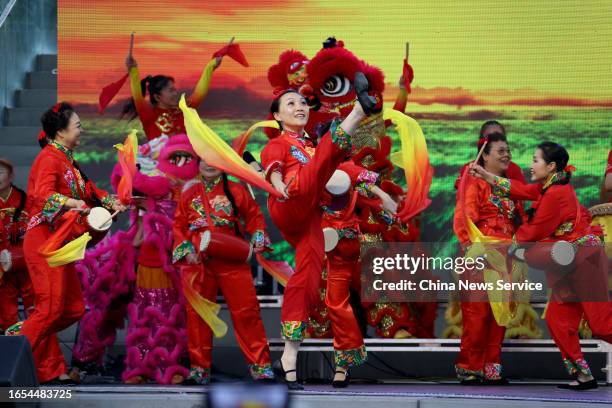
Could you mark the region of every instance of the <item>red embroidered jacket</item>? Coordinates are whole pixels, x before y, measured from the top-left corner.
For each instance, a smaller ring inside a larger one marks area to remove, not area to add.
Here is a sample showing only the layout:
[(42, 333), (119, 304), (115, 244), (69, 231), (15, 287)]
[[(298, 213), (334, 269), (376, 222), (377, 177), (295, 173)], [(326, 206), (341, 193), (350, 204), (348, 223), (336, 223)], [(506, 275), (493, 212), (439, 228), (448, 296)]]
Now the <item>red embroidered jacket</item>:
[[(509, 197), (503, 186), (497, 185), (493, 187), (483, 180), (470, 176), (466, 181), (463, 202), (461, 202), (460, 192), (457, 196), (457, 200), (454, 215), (453, 229), (461, 244), (466, 244), (470, 242), (465, 223), (465, 217), (469, 217), (472, 221), (484, 235), (502, 238), (510, 240), (516, 231), (515, 217), (521, 217), (523, 210), (522, 203)], [(506, 182), (506, 178), (497, 178), (501, 182)]]
[[(265, 173), (266, 178), (269, 182), (271, 174), (276, 170), (282, 174), (284, 183), (288, 186), (288, 191), (289, 195), (296, 189), (300, 179), (296, 177), (299, 168), (309, 162), (315, 153), (315, 147), (310, 139), (292, 132), (284, 130), (279, 137), (270, 140), (263, 149), (261, 155), (261, 160)], [(329, 134), (332, 138), (333, 142), (341, 148), (347, 148), (349, 141), (339, 124), (340, 120), (334, 120), (330, 128)]]
[[(229, 234), (235, 235), (235, 226), (237, 222), (241, 233), (245, 230), (249, 233), (256, 252), (271, 245), (265, 231), (265, 219), (259, 207), (246, 188), (240, 184), (230, 181), (228, 183), (229, 189), (233, 196), (238, 214), (232, 208), (231, 202), (225, 194), (221, 177), (210, 183), (202, 181), (191, 182), (186, 184), (180, 197), (175, 215), (173, 230), (174, 234), (174, 243), (173, 262), (178, 262), (189, 253), (197, 253), (200, 246), (201, 233), (207, 230), (223, 232)], [(240, 220), (244, 220), (244, 229), (240, 225)]]
[(85, 201), (88, 206), (95, 206), (95, 198), (99, 199), (106, 208), (111, 209), (113, 201), (106, 191), (97, 188), (91, 180), (86, 183), (79, 170), (75, 167), (72, 152), (59, 144), (51, 141), (37, 156), (32, 166), (28, 181), (27, 199), (26, 210), (31, 217), (28, 226), (28, 230), (42, 223), (53, 224), (59, 214), (64, 212), (63, 206), (69, 198)]
[[(511, 161), (508, 166), (508, 168), (506, 172), (506, 176), (511, 179), (517, 180), (525, 184), (525, 179), (521, 169), (518, 165)], [(454, 185), (455, 189), (458, 189), (462, 178), (466, 171), (470, 163), (465, 163), (460, 170), (459, 175), (456, 180)]]
[(542, 184), (525, 184), (512, 180), (502, 186), (504, 190), (513, 198), (534, 201), (531, 207), (536, 211), (532, 219), (521, 226), (516, 233), (516, 239), (519, 243), (543, 241), (556, 241), (563, 240), (572, 242), (599, 232), (591, 226), (591, 215), (578, 201), (573, 187), (569, 184), (562, 185), (553, 183), (542, 195)]

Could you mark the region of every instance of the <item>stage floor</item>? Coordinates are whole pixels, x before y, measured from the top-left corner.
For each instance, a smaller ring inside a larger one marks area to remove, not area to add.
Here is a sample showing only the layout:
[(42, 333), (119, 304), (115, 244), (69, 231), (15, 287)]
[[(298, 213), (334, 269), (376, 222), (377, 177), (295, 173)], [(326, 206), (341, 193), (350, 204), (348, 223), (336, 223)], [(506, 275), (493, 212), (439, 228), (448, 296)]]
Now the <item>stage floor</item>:
[[(417, 383), (369, 384), (353, 384), (346, 389), (338, 390), (328, 385), (305, 385), (305, 390), (290, 393), (290, 406), (295, 408), (326, 407), (340, 408), (379, 407), (392, 408), (396, 407), (409, 408), (448, 407), (466, 406), (473, 407), (519, 407), (523, 408), (542, 407), (612, 407), (612, 387), (603, 385), (599, 389), (583, 392), (562, 390), (551, 384), (530, 385), (526, 384), (515, 384), (507, 386), (485, 386), (468, 387), (455, 384)], [(184, 407), (206, 407), (206, 395), (212, 387), (227, 385), (227, 383), (217, 383), (207, 387), (163, 386), (152, 385), (138, 386), (111, 385), (105, 386), (80, 386), (72, 388), (73, 397), (71, 401), (63, 401), (61, 406), (83, 406), (104, 408), (133, 407), (161, 407), (165, 408)], [(40, 406), (58, 406), (57, 404), (46, 402)]]

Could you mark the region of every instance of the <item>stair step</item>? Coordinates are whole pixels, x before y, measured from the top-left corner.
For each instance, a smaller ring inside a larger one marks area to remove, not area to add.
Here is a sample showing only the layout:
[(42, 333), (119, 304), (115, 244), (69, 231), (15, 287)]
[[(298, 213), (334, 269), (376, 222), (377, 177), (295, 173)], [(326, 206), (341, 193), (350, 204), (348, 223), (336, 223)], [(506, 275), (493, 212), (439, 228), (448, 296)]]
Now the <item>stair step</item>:
[(0, 147), (0, 155), (5, 158), (9, 160), (14, 166), (31, 166), (36, 156), (40, 152), (40, 148), (37, 144), (36, 146), (4, 146)]
[(30, 107), (43, 107), (48, 108), (57, 102), (57, 91), (53, 89), (22, 89), (16, 91), (16, 105), (23, 108)]
[[(36, 126), (22, 126), (4, 127), (0, 127), (0, 151), (1, 152), (5, 146), (38, 146), (37, 139), (39, 133), (41, 129), (40, 125)], [(0, 157), (5, 155), (0, 153)]]
[(57, 69), (57, 54), (41, 54), (36, 57), (36, 71), (52, 71)]
[(40, 124), (41, 115), (48, 109), (48, 105), (44, 107), (22, 108), (6, 108), (5, 113), (5, 124), (8, 126), (35, 126)]
[(34, 71), (26, 74), (26, 88), (31, 89), (57, 89), (57, 76), (50, 71)]

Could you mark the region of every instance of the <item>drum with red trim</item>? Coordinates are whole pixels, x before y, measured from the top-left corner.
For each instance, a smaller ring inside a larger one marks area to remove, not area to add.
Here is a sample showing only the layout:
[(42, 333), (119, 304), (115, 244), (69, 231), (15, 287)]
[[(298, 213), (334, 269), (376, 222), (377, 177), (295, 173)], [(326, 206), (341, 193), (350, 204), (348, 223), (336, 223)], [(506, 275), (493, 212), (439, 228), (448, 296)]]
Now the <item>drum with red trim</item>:
[(221, 259), (225, 261), (237, 263), (246, 263), (250, 261), (253, 251), (252, 245), (248, 242), (234, 235), (216, 231), (207, 231), (201, 233), (200, 250), (201, 255), (208, 257)]
[(349, 175), (345, 171), (336, 169), (326, 184), (325, 188), (331, 197), (328, 207), (335, 211), (341, 210), (349, 205), (351, 196), (350, 194), (351, 186), (351, 180)]
[(27, 269), (22, 247), (12, 247), (0, 251), (0, 269), (5, 273), (15, 269), (17, 271)]
[(89, 232), (92, 238), (87, 245), (88, 247), (92, 247), (104, 239), (110, 229), (112, 222), (111, 213), (106, 209), (102, 207), (92, 207), (87, 215), (84, 214), (79, 217), (74, 225), (74, 233), (79, 236), (86, 232)]
[(573, 245), (566, 241), (561, 240), (556, 242), (538, 242), (528, 249), (520, 248), (516, 250), (514, 254), (518, 259), (523, 260), (530, 266), (542, 270), (548, 270), (561, 267), (567, 267), (573, 264), (576, 256), (576, 251)]

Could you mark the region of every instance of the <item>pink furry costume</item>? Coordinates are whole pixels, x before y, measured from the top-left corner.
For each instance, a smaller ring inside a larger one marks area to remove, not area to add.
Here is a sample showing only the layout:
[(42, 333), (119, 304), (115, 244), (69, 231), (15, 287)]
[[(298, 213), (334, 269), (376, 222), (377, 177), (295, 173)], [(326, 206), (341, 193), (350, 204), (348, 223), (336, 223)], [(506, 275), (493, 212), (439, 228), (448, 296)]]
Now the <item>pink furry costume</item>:
[[(172, 229), (176, 200), (184, 182), (194, 177), (198, 171), (194, 153), (186, 135), (182, 134), (169, 137), (163, 135), (140, 147), (137, 161), (139, 168), (133, 182), (134, 189), (144, 194), (142, 209), (132, 213), (129, 231), (120, 231), (87, 253), (85, 260), (79, 266), (87, 304), (90, 310), (82, 321), (78, 340), (74, 353), (74, 359), (78, 362), (101, 362), (106, 348), (114, 342), (116, 328), (122, 325), (126, 310), (129, 318), (128, 332), (126, 337), (127, 353), (122, 380), (128, 383), (141, 383), (149, 379), (161, 384), (179, 383), (188, 375), (188, 370), (179, 363), (186, 354), (186, 339), (184, 301), (181, 296), (179, 272), (172, 264), (171, 255), (173, 242)], [(116, 186), (121, 174), (118, 166), (114, 170), (112, 183)], [(129, 304), (131, 287), (134, 294)]]

